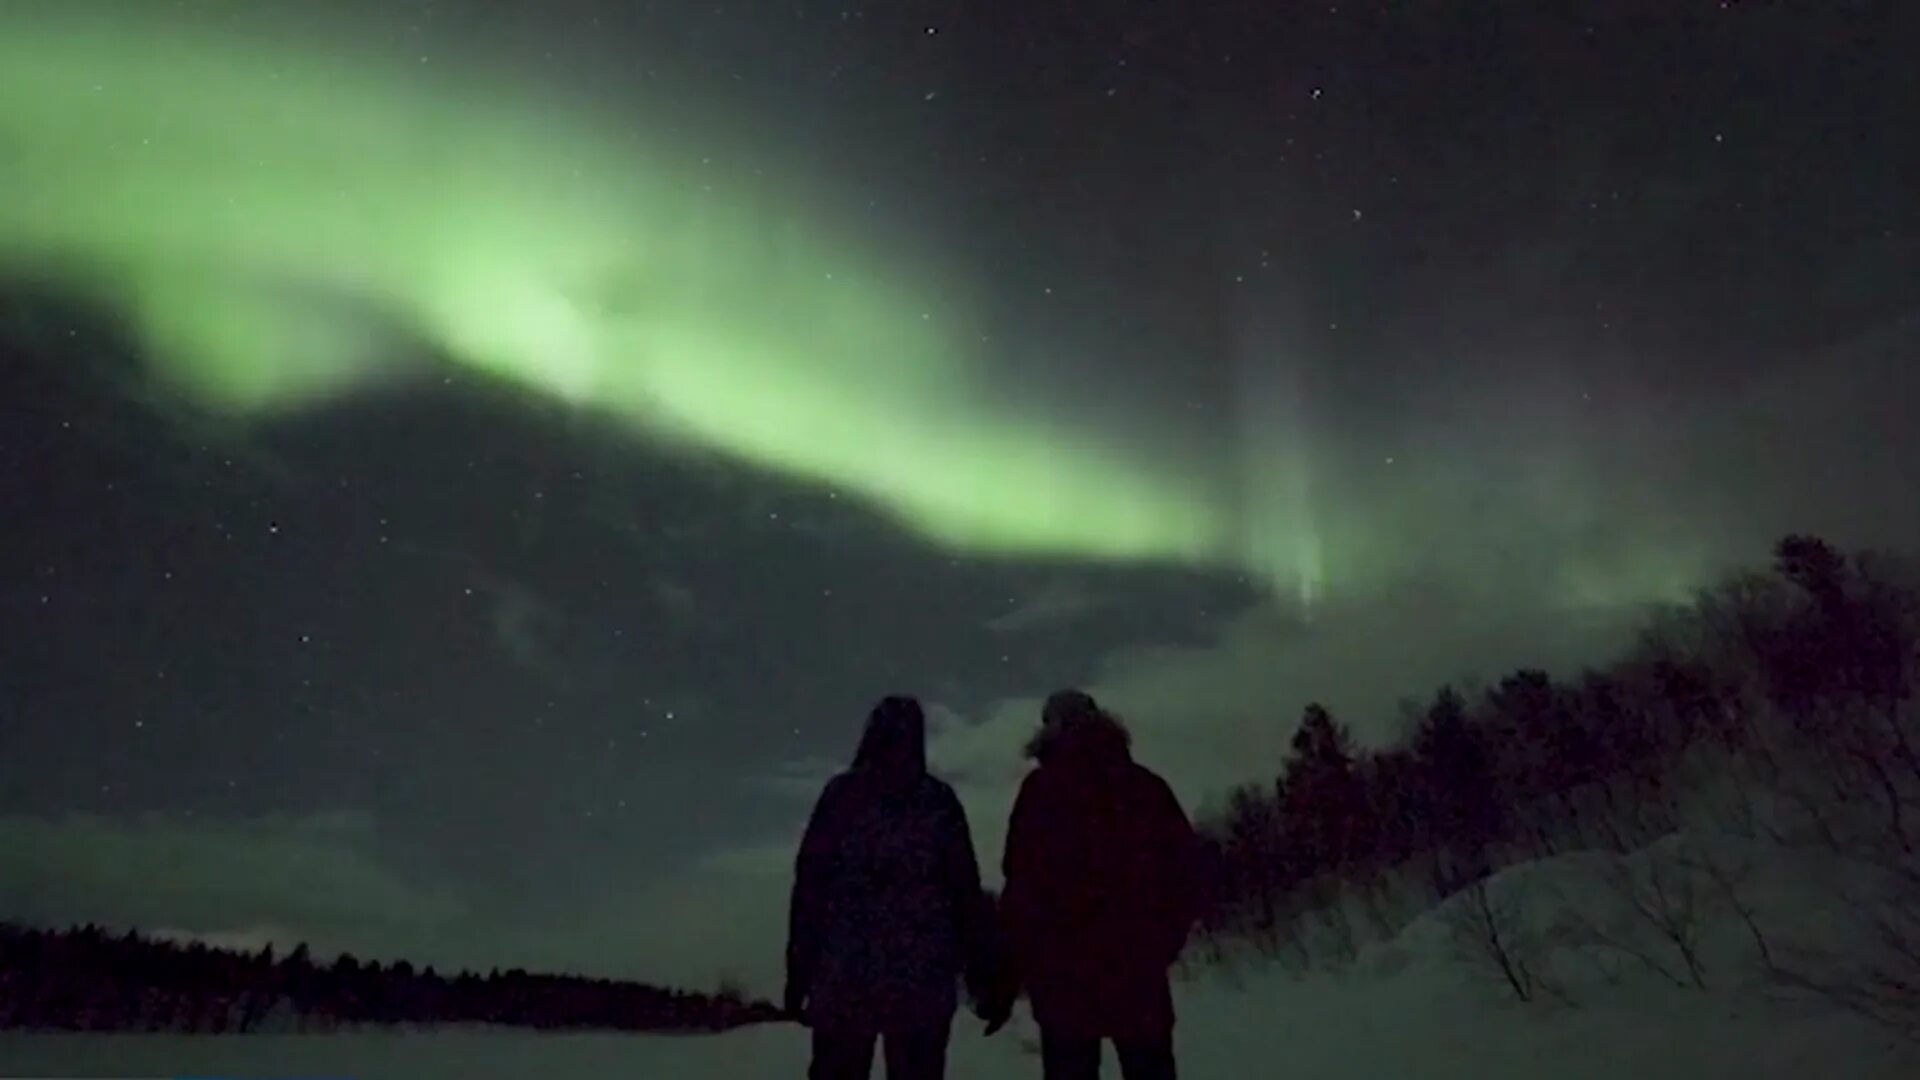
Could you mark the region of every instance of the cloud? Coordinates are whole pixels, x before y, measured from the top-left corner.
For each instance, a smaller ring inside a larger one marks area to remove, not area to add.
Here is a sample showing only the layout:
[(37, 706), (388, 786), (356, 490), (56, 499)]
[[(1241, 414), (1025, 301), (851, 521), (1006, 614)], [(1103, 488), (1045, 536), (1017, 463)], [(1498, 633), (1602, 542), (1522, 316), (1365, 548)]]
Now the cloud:
[(136, 928), (153, 937), (254, 951), (270, 943), (282, 954), (304, 941), (322, 962), (341, 951), (386, 960), (403, 958), (443, 968), (566, 970), (696, 987), (711, 986), (722, 975), (739, 977), (769, 994), (778, 990), (791, 859), (798, 835), (716, 852), (632, 886), (612, 881), (603, 895), (581, 897), (573, 918), (541, 922), (481, 914), (446, 890), (406, 879), (378, 859), (375, 822), (361, 814), (225, 819), (74, 814), (58, 818), (0, 815), (0, 920), (50, 927), (92, 922), (112, 928)]
[(57, 925), (90, 922), (207, 939), (287, 946), (305, 939), (316, 949), (406, 950), (409, 942), (431, 941), (464, 916), (464, 907), (447, 892), (421, 887), (381, 865), (373, 855), (376, 839), (372, 819), (358, 813), (230, 819), (70, 814), (62, 817), (0, 816), (0, 917), (32, 924)]
[(297, 932), (280, 925), (263, 925), (229, 930), (199, 932), (170, 927), (159, 927), (142, 932), (147, 936), (156, 940), (170, 941), (185, 945), (198, 943), (209, 948), (254, 953), (266, 947), (283, 948), (287, 942), (302, 940)]
[(695, 865), (698, 870), (735, 874), (752, 877), (777, 877), (790, 871), (794, 862), (801, 830), (797, 827), (791, 830), (792, 835), (760, 843), (721, 848), (702, 856)]
[[(1276, 604), (1257, 604), (1223, 621), (1214, 639), (1203, 644), (1136, 647), (1113, 652), (1098, 665), (1086, 688), (1125, 719), (1133, 733), (1138, 758), (1163, 773), (1191, 808), (1240, 782), (1274, 776), (1303, 706), (1312, 701), (1324, 702), (1370, 743), (1390, 740), (1401, 732), (1401, 700), (1426, 698), (1440, 683), (1490, 680), (1524, 665), (1565, 671), (1581, 663), (1603, 660), (1641, 616), (1641, 608), (1553, 606), (1514, 611), (1441, 589), (1409, 585), (1362, 602), (1322, 607), (1310, 623)], [(929, 751), (932, 764), (959, 787), (970, 806), (1003, 816), (1025, 768), (1020, 754), (1040, 715), (1041, 698), (1055, 687), (1036, 687), (1034, 695), (998, 702), (973, 722), (945, 714), (936, 717)]]
[(810, 756), (778, 763), (772, 773), (748, 779), (749, 786), (793, 798), (813, 799), (822, 787), (844, 764), (824, 757)]
[(486, 944), (484, 963), (583, 972), (693, 988), (711, 987), (722, 977), (740, 979), (755, 993), (777, 996), (783, 978), (787, 910), (793, 862), (806, 810), (800, 809), (789, 833), (770, 833), (759, 840), (713, 851), (630, 886), (616, 886), (597, 897), (583, 897), (578, 911), (562, 925), (521, 927), (494, 935)]
[(1082, 618), (1107, 605), (1109, 600), (1068, 579), (1054, 577), (1023, 602), (1004, 613), (987, 620), (985, 626), (994, 632), (1007, 633), (1055, 627)]

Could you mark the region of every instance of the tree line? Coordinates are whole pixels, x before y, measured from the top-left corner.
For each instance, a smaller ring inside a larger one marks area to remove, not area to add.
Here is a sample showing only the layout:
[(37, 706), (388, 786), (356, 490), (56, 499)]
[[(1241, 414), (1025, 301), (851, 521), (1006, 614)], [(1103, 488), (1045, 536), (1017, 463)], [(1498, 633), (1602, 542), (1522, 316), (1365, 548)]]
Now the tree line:
[(602, 978), (493, 970), (483, 976), (467, 970), (448, 977), (402, 960), (385, 965), (343, 954), (330, 963), (316, 963), (304, 943), (278, 958), (270, 944), (253, 953), (108, 931), (91, 924), (57, 931), (0, 925), (0, 1029), (239, 1033), (269, 1028), (323, 1029), (346, 1025), (426, 1025), (470, 1022), (547, 1029), (712, 1032), (775, 1019), (779, 1010), (730, 986), (707, 994)]
[[(1268, 782), (1245, 785), (1199, 823), (1216, 871), (1202, 938), (1214, 947), (1245, 938), (1302, 961), (1349, 958), (1367, 933), (1388, 937), (1412, 917), (1513, 863), (1572, 852), (1630, 852), (1696, 825), (1783, 844), (1812, 845), (1882, 866), (1920, 916), (1920, 757), (1912, 689), (1920, 666), (1920, 577), (1909, 562), (1882, 554), (1845, 555), (1816, 537), (1791, 536), (1778, 543), (1769, 569), (1739, 573), (1652, 618), (1624, 656), (1566, 680), (1523, 669), (1471, 693), (1449, 685), (1409, 708), (1404, 736), (1384, 746), (1360, 749), (1346, 726), (1321, 705), (1307, 705)], [(1920, 956), (1919, 917), (1906, 943)]]

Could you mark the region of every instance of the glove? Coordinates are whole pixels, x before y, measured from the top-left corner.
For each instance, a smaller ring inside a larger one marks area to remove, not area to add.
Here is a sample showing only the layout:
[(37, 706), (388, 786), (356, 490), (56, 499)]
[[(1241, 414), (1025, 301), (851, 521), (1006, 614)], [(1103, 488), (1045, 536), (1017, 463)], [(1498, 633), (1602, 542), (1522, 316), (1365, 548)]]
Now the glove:
[(1011, 997), (1003, 994), (994, 994), (977, 1002), (975, 1011), (976, 1016), (987, 1023), (983, 1035), (991, 1036), (1003, 1028), (1010, 1021), (1013, 1010), (1013, 1001)]

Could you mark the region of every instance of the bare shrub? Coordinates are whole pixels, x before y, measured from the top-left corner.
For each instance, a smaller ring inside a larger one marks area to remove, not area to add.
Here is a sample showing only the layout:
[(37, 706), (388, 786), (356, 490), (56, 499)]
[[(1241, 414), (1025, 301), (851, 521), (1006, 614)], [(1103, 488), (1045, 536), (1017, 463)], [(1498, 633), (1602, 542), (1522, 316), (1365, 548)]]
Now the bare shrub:
[(1522, 898), (1513, 888), (1497, 894), (1487, 879), (1481, 878), (1464, 887), (1455, 897), (1442, 918), (1460, 959), (1496, 974), (1519, 1002), (1530, 1003), (1547, 999), (1571, 1003), (1544, 970), (1538, 943), (1526, 930), (1522, 917)]
[(1749, 884), (1753, 870), (1751, 861), (1736, 861), (1704, 848), (1681, 853), (1678, 860), (1682, 868), (1696, 875), (1707, 887), (1713, 899), (1738, 919), (1746, 932), (1763, 970), (1772, 974), (1777, 968), (1774, 953), (1756, 906), (1750, 899)]
[(1351, 901), (1348, 891), (1337, 881), (1327, 882), (1320, 892), (1321, 898), (1316, 907), (1313, 920), (1322, 933), (1316, 935), (1316, 940), (1323, 943), (1330, 950), (1335, 965), (1346, 965), (1357, 958), (1359, 941), (1350, 905)]
[(1838, 956), (1801, 950), (1776, 962), (1769, 956), (1768, 971), (1775, 985), (1814, 996), (1883, 1026), (1911, 1040), (1920, 1041), (1920, 865), (1910, 858), (1875, 867), (1864, 885), (1842, 886), (1845, 922), (1854, 935)]
[[(1689, 870), (1674, 857), (1651, 848), (1631, 856), (1610, 854), (1601, 858), (1595, 878), (1603, 896), (1617, 903), (1625, 918), (1605, 922), (1582, 910), (1565, 911), (1560, 928), (1570, 942), (1602, 954), (1629, 960), (1678, 987), (1706, 988), (1706, 970), (1699, 948), (1702, 906), (1699, 885)], [(1617, 970), (1607, 968), (1602, 964), (1610, 977), (1617, 977)]]

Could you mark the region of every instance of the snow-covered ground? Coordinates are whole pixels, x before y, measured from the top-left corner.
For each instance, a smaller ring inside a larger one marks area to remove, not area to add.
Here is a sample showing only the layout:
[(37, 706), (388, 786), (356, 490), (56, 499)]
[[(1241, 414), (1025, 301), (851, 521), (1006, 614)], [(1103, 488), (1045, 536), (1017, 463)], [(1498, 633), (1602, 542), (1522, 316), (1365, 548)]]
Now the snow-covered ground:
[[(1407, 977), (1380, 982), (1323, 978), (1265, 981), (1241, 993), (1217, 987), (1187, 993), (1179, 1045), (1183, 1075), (1192, 1080), (1239, 1078), (1520, 1077), (1700, 1080), (1707, 1077), (1890, 1078), (1920, 1075), (1920, 1056), (1850, 1018), (1783, 1009), (1768, 1014), (1678, 992), (1634, 1004), (1537, 1016), (1446, 984)], [(716, 1037), (548, 1036), (492, 1030), (407, 1034), (216, 1037), (142, 1036), (11, 1036), (0, 1038), (0, 1064), (12, 1075), (58, 1076), (211, 1075), (228, 1077), (314, 1075), (425, 1079), (637, 1077), (708, 1078), (804, 1076), (805, 1034), (795, 1028), (761, 1028)], [(963, 1080), (1039, 1075), (1038, 1062), (1021, 1046), (1028, 1032), (1013, 1027), (988, 1041), (970, 1021), (956, 1028), (950, 1076)]]
[[(1703, 1077), (1888, 1078), (1920, 1076), (1920, 1055), (1852, 1018), (1793, 1008), (1753, 1009), (1678, 990), (1633, 1002), (1540, 1015), (1523, 1011), (1461, 984), (1404, 974), (1387, 980), (1262, 978), (1242, 992), (1222, 987), (1191, 988), (1184, 997), (1179, 1046), (1184, 1076), (1199, 1080), (1252, 1077), (1525, 1077), (1698, 1080)], [(63, 1076), (202, 1075), (230, 1076), (317, 1075), (444, 1080), (518, 1077), (563, 1080), (620, 1076), (706, 1078), (802, 1076), (805, 1070), (804, 1032), (771, 1026), (715, 1037), (541, 1035), (494, 1030), (405, 1034), (215, 1037), (147, 1036), (8, 1036), (0, 1039), (0, 1062), (13, 1075)], [(960, 1080), (1038, 1075), (1038, 1062), (1025, 1051), (1028, 1030), (1014, 1027), (989, 1040), (969, 1021), (956, 1028), (950, 1075)]]
[[(1708, 988), (1681, 987), (1626, 950), (1637, 950), (1687, 983), (1682, 958), (1658, 951), (1664, 941), (1619, 889), (1709, 852), (1721, 867), (1737, 867), (1741, 899), (1781, 950), (1821, 918), (1805, 867), (1724, 844), (1690, 844), (1670, 839), (1625, 861), (1578, 854), (1515, 867), (1493, 878), (1487, 895), (1513, 950), (1559, 1002), (1521, 1006), (1472, 947), (1472, 898), (1462, 896), (1418, 918), (1394, 939), (1368, 947), (1342, 972), (1292, 976), (1271, 963), (1240, 961), (1181, 986), (1178, 1051), (1187, 1080), (1414, 1077), (1694, 1080), (1711, 1077), (1884, 1078), (1920, 1076), (1920, 1047), (1824, 1004), (1780, 995), (1759, 975), (1749, 929), (1702, 879), (1662, 879), (1664, 894), (1694, 913), (1698, 956)], [(712, 1037), (549, 1035), (489, 1029), (238, 1037), (0, 1035), (0, 1074), (53, 1076), (208, 1075), (321, 1075), (420, 1079), (666, 1077), (691, 1079), (804, 1076), (807, 1037), (799, 1028), (777, 1025)], [(950, 1075), (958, 1079), (1039, 1076), (1026, 1019), (989, 1040), (969, 1016), (956, 1022)]]

